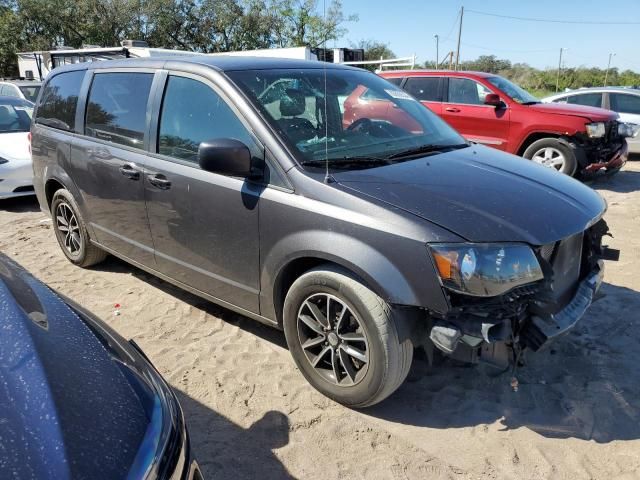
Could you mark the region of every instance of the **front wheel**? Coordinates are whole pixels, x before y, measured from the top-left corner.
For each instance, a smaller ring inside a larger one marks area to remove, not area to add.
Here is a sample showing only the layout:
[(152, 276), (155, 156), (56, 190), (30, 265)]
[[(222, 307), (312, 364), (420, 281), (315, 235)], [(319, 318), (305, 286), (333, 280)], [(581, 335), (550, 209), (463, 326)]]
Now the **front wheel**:
[(572, 177), (575, 173), (577, 168), (577, 161), (575, 156), (571, 149), (555, 138), (543, 138), (532, 143), (524, 152), (523, 157), (531, 160), (536, 163), (556, 170)]
[(327, 265), (310, 270), (295, 281), (286, 296), (284, 308), (284, 329), (288, 347), (300, 371), (313, 387), (335, 401), (351, 407), (366, 407), (378, 403), (394, 392), (404, 381), (411, 366), (413, 347), (409, 339), (400, 340), (397, 323), (403, 319), (383, 300), (348, 272), (338, 267)]

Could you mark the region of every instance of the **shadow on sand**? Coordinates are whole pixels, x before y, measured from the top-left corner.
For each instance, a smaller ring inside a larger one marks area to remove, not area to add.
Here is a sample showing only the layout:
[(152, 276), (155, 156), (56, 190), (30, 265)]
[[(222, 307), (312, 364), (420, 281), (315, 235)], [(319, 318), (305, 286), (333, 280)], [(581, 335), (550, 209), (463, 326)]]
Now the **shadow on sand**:
[(9, 212), (19, 213), (34, 212), (39, 212), (40, 210), (39, 204), (35, 195), (29, 196), (19, 197), (0, 200), (0, 209)]
[(223, 479), (294, 479), (271, 450), (287, 446), (289, 440), (289, 422), (287, 416), (277, 411), (269, 411), (259, 420), (246, 429), (238, 425), (179, 390), (174, 390), (182, 406), (189, 431), (192, 450), (205, 479), (219, 478)]
[[(616, 440), (635, 440), (640, 438), (640, 370), (637, 365), (640, 354), (640, 293), (626, 288), (605, 284), (602, 291), (607, 295), (594, 304), (575, 329), (553, 343), (551, 347), (526, 357), (526, 365), (515, 373), (520, 383), (517, 393), (510, 388), (511, 372), (491, 375), (491, 371), (483, 367), (459, 366), (448, 360), (415, 382), (407, 382), (387, 401), (362, 413), (404, 424), (434, 428), (454, 428), (490, 424), (499, 419), (505, 430), (525, 427), (546, 437), (583, 439), (606, 443)], [(418, 361), (413, 367), (421, 368)]]

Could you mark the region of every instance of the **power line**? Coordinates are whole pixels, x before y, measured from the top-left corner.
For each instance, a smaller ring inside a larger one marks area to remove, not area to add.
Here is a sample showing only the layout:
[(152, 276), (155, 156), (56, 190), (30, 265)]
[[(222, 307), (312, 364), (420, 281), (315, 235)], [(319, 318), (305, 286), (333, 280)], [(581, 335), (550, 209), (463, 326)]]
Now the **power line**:
[(469, 12), (481, 15), (523, 21), (548, 23), (569, 24), (596, 25), (640, 25), (640, 22), (618, 21), (613, 22), (599, 21), (582, 21), (547, 19), (504, 15), (467, 9), (467, 12)]
[(443, 41), (444, 41), (448, 40), (453, 32), (456, 25), (457, 25), (459, 16), (460, 16), (460, 12), (458, 12), (454, 21), (449, 30), (448, 34), (444, 37)]

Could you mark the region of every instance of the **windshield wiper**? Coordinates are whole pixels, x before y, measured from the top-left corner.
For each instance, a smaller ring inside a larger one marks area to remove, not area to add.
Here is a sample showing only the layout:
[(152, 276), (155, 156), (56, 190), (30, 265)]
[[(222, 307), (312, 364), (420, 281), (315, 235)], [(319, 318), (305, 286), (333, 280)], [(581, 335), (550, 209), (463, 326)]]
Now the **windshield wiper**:
[(396, 159), (433, 153), (441, 153), (452, 150), (463, 148), (468, 146), (467, 142), (462, 144), (441, 145), (433, 144), (426, 144), (422, 145), (398, 152), (387, 157), (388, 160), (392, 160)]
[(307, 166), (323, 166), (328, 164), (334, 167), (342, 167), (355, 166), (363, 168), (382, 165), (388, 165), (392, 163), (389, 159), (369, 156), (343, 156), (345, 157), (340, 157), (325, 159), (319, 159), (305, 160), (301, 161), (301, 164)]
[(541, 103), (543, 102), (539, 101), (535, 100), (537, 101), (530, 101), (522, 103), (521, 105), (523, 105), (527, 106), (528, 105), (532, 105)]

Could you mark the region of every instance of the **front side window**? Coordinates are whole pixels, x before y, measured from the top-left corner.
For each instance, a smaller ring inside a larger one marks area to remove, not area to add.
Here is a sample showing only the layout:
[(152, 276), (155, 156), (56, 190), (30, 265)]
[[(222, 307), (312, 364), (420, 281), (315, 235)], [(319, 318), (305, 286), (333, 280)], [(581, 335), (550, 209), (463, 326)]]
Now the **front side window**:
[(213, 89), (201, 82), (190, 78), (177, 76), (169, 76), (163, 99), (159, 128), (158, 153), (175, 158), (197, 163), (198, 148), (201, 142), (215, 139), (232, 138), (241, 141), (251, 149), (256, 146), (250, 134), (231, 108), (227, 104)]
[(320, 69), (311, 68), (234, 71), (226, 73), (248, 96), (283, 140), (287, 143), (300, 164), (309, 168), (321, 168), (324, 161), (336, 168), (370, 168), (374, 162), (386, 164), (408, 158), (406, 153), (424, 149), (441, 149), (466, 146), (464, 139), (439, 118), (406, 92), (370, 72), (334, 68)]
[(522, 88), (514, 83), (500, 76), (490, 76), (485, 79), (517, 103), (525, 105), (528, 105), (540, 103), (541, 101)]
[(588, 93), (584, 94), (571, 95), (566, 98), (566, 103), (586, 106), (597, 107), (602, 107), (602, 93)]
[(451, 77), (449, 80), (449, 91), (448, 102), (450, 103), (474, 105), (484, 105), (486, 95), (492, 93), (492, 92), (478, 82), (464, 78), (457, 78)]
[(421, 101), (425, 101), (438, 102), (442, 101), (440, 93), (440, 87), (441, 81), (440, 77), (410, 77), (407, 81), (404, 87), (405, 90), (416, 98)]
[(84, 70), (67, 72), (56, 75), (46, 84), (42, 97), (37, 109), (36, 118), (36, 123), (49, 126), (55, 128), (70, 131), (75, 130), (75, 123), (76, 109), (81, 86), (84, 78), (85, 72)]
[(404, 79), (404, 77), (389, 77), (391, 78), (386, 78), (387, 81), (399, 87)]
[(621, 93), (609, 93), (611, 109), (620, 113), (636, 114), (640, 115), (640, 96)]
[(33, 106), (30, 102), (20, 99), (7, 99), (0, 102), (0, 133), (21, 132), (28, 132), (30, 128), (31, 119), (33, 111)]
[(153, 77), (153, 73), (100, 73), (95, 75), (91, 87), (87, 105), (85, 134), (103, 140), (140, 149), (144, 147), (144, 134), (146, 127), (146, 119), (147, 105)]

